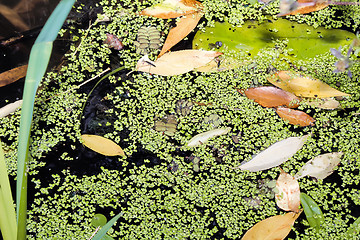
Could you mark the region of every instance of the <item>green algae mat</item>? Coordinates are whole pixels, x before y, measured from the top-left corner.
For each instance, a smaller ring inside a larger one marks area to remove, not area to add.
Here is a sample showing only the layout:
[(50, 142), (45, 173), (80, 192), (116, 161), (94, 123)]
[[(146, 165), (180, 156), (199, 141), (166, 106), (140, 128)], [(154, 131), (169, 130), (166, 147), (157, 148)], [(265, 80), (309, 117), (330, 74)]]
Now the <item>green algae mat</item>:
[[(70, 33), (73, 42), (60, 69), (48, 73), (37, 94), (30, 152), (32, 157), (28, 170), (30, 182), (28, 231), (29, 239), (89, 239), (96, 230), (92, 223), (97, 214), (103, 214), (108, 220), (119, 213), (123, 213), (107, 235), (115, 239), (239, 239), (255, 224), (267, 218), (287, 213), (277, 207), (273, 189), (274, 182), (280, 174), (280, 167), (255, 172), (237, 169), (243, 163), (281, 140), (309, 135), (305, 143), (281, 168), (294, 177), (308, 161), (321, 154), (343, 152), (340, 162), (329, 177), (316, 180), (308, 176), (298, 179), (300, 191), (310, 197), (322, 211), (324, 221), (320, 227), (310, 224), (304, 212), (299, 215), (287, 239), (356, 239), (360, 204), (359, 174), (360, 116), (360, 65), (355, 54), (350, 55), (352, 78), (346, 72), (334, 73), (335, 63), (339, 60), (330, 53), (330, 48), (341, 48), (344, 57), (355, 35), (336, 28), (357, 29), (360, 23), (360, 9), (353, 6), (334, 6), (309, 15), (288, 17), (284, 20), (277, 20), (278, 3), (272, 3), (262, 10), (260, 5), (249, 6), (245, 1), (201, 1), (204, 6), (204, 14), (197, 27), (194, 42), (191, 35), (176, 50), (188, 48), (202, 36), (204, 48), (214, 47), (243, 63), (232, 70), (208, 73), (195, 71), (175, 76), (166, 77), (140, 72), (131, 72), (145, 51), (153, 61), (160, 50), (157, 46), (163, 44), (174, 21), (138, 15), (140, 11), (158, 1), (124, 1), (120, 4), (103, 0), (95, 9), (101, 13), (100, 20), (87, 29), (71, 28), (61, 31), (67, 40)], [(271, 85), (267, 79), (277, 70), (295, 70), (317, 79), (350, 96), (336, 98), (341, 107), (332, 110), (317, 108), (303, 100), (297, 108), (315, 118), (314, 126), (302, 127), (292, 125), (280, 118), (273, 108), (265, 108), (239, 93), (237, 89)], [(0, 136), (10, 174), (14, 175), (16, 168), (16, 143), (20, 114), (17, 112), (0, 120)], [(101, 155), (83, 146), (80, 139), (82, 134), (100, 135), (113, 141), (123, 149), (127, 157)], [(248, 44), (233, 36), (249, 20), (269, 23), (286, 22), (283, 28), (254, 24), (245, 31), (257, 40), (255, 29), (272, 30), (272, 37), (258, 45)], [(292, 26), (299, 27), (298, 22), (310, 30), (322, 47), (316, 47), (319, 54), (305, 51), (305, 43), (296, 46), (299, 37), (291, 38)], [(188, 147), (189, 141), (196, 135), (214, 129), (226, 129), (225, 134), (208, 139), (206, 143)], [(104, 42), (108, 34), (116, 35), (124, 46), (121, 50), (110, 49)], [(215, 35), (207, 31), (222, 24), (217, 22), (228, 22), (232, 29)], [(120, 67), (124, 69), (95, 84), (108, 67), (114, 70)], [(322, 41), (334, 33), (339, 42), (325, 46)], [(151, 29), (156, 33), (156, 44), (142, 29)], [(239, 43), (253, 46), (249, 51), (239, 51)], [(95, 77), (94, 81), (79, 87), (82, 82)], [(104, 22), (105, 16), (112, 20)]]

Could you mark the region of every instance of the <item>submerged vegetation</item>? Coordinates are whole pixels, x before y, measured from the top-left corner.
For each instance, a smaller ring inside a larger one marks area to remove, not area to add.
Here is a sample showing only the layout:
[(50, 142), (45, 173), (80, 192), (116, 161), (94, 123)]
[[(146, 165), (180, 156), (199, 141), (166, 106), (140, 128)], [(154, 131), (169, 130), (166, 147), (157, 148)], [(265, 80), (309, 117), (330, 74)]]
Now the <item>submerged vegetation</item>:
[[(324, 220), (320, 227), (307, 221), (305, 214), (300, 214), (288, 239), (347, 239), (349, 226), (359, 217), (360, 193), (359, 185), (360, 105), (360, 65), (357, 54), (348, 54), (352, 39), (332, 47), (336, 49), (335, 57), (329, 50), (315, 56), (296, 58), (287, 44), (289, 39), (278, 39), (256, 54), (249, 56), (246, 52), (229, 49), (214, 42), (214, 47), (222, 47), (224, 54), (241, 63), (231, 70), (219, 72), (190, 72), (174, 76), (163, 76), (133, 71), (145, 51), (153, 61), (159, 52), (157, 46), (151, 47), (152, 36), (147, 36), (146, 48), (141, 48), (141, 29), (147, 28), (156, 34), (156, 44), (163, 44), (170, 28), (175, 25), (174, 19), (162, 19), (139, 15), (140, 11), (159, 1), (103, 1), (95, 8), (103, 10), (97, 19), (87, 30), (74, 27), (61, 32), (72, 37), (73, 44), (66, 56), (67, 62), (57, 71), (49, 72), (37, 93), (30, 150), (32, 158), (29, 164), (31, 193), (27, 231), (30, 239), (56, 238), (88, 239), (95, 230), (92, 221), (95, 214), (102, 213), (109, 219), (121, 212), (121, 218), (107, 234), (116, 239), (186, 238), (195, 239), (223, 238), (238, 239), (255, 224), (266, 218), (283, 213), (276, 206), (272, 190), (264, 187), (264, 183), (276, 179), (281, 170), (277, 167), (258, 172), (244, 171), (236, 168), (242, 163), (275, 143), (287, 138), (311, 135), (300, 150), (280, 167), (293, 176), (311, 159), (323, 153), (343, 152), (343, 156), (334, 173), (324, 179), (315, 180), (305, 176), (298, 180), (301, 192), (306, 193), (321, 209)], [(273, 108), (265, 108), (239, 93), (236, 89), (246, 89), (270, 84), (267, 79), (277, 70), (295, 70), (318, 79), (350, 96), (337, 97), (341, 107), (331, 110), (313, 107), (304, 100), (299, 103), (298, 109), (312, 116), (316, 121), (313, 126), (302, 127), (290, 124), (279, 117)], [(278, 0), (262, 8), (262, 4), (249, 5), (246, 1), (205, 0), (203, 15), (195, 30), (203, 31), (224, 21), (235, 27), (241, 26), (248, 20), (278, 19)], [(306, 23), (312, 31), (314, 27), (358, 29), (360, 24), (360, 7), (335, 5), (310, 14), (282, 17), (300, 23)], [(16, 147), (20, 113), (16, 111), (13, 115), (0, 119), (0, 134), (10, 174), (14, 175), (16, 168)], [(93, 152), (81, 145), (81, 134), (98, 134), (119, 144), (127, 157), (107, 157)], [(90, 87), (78, 85), (100, 74), (108, 67), (115, 69), (121, 67), (126, 69), (110, 76), (96, 85), (94, 92), (87, 98)], [(206, 143), (193, 146), (187, 144), (195, 135), (216, 129), (227, 129), (223, 135), (207, 139)], [(104, 42), (110, 35), (117, 36), (124, 46), (119, 50), (111, 49)], [(334, 72), (334, 65), (345, 56), (352, 62), (344, 71)], [(191, 47), (193, 34), (175, 47), (173, 51)], [(349, 69), (352, 74), (350, 78), (347, 73)]]

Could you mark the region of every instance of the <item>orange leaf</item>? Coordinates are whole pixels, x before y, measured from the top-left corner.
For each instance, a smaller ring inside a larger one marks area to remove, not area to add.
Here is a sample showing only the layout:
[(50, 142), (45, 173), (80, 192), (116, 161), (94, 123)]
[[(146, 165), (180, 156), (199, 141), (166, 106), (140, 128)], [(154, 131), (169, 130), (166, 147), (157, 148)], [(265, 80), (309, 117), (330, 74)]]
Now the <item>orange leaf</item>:
[(111, 140), (97, 135), (84, 134), (80, 136), (82, 140), (84, 145), (94, 151), (103, 155), (108, 156), (119, 156), (126, 157), (125, 153), (121, 147)]
[(281, 172), (277, 180), (276, 184), (276, 188), (279, 192), (275, 194), (275, 198), (277, 206), (282, 209), (286, 211), (290, 211), (297, 212), (299, 211), (300, 203), (300, 190), (299, 185), (296, 179), (292, 176), (281, 169)]
[(283, 107), (278, 107), (276, 111), (279, 116), (284, 120), (289, 121), (290, 124), (302, 126), (302, 127), (309, 126), (313, 126), (315, 121), (312, 117), (305, 113), (301, 111)]
[(26, 76), (27, 69), (28, 65), (22, 65), (24, 66), (17, 67), (7, 71), (0, 74), (0, 87), (10, 84)]
[[(269, 86), (264, 86), (262, 87), (250, 88), (244, 91), (244, 93), (248, 98), (253, 100), (259, 104), (264, 107), (269, 107), (286, 106), (292, 108), (298, 107), (299, 105), (300, 99), (298, 98), (293, 94), (289, 92), (287, 92), (281, 89)], [(238, 90), (239, 92), (242, 90)]]
[(201, 9), (203, 7), (201, 3), (197, 1), (193, 0), (166, 0), (163, 2), (155, 5), (151, 7), (145, 9), (140, 12), (140, 15), (152, 16), (155, 17), (165, 19), (175, 18), (186, 15), (196, 12)]
[(328, 5), (329, 7), (329, 1), (325, 0), (298, 0), (297, 2), (297, 6), (295, 10), (290, 10), (291, 8), (290, 9), (289, 7), (289, 11), (285, 11), (279, 14), (279, 16), (293, 15), (300, 14), (304, 14), (320, 10), (326, 8)]
[(162, 56), (162, 55), (188, 35), (197, 25), (199, 21), (202, 16), (202, 12), (196, 12), (192, 14), (191, 14), (181, 17), (177, 23), (177, 26), (171, 29), (169, 33), (161, 51), (158, 57)]
[(298, 213), (288, 213), (284, 215), (278, 215), (267, 218), (259, 222), (246, 232), (242, 239), (243, 240), (280, 240), (285, 238), (289, 233), (296, 219), (298, 218), (302, 211)]

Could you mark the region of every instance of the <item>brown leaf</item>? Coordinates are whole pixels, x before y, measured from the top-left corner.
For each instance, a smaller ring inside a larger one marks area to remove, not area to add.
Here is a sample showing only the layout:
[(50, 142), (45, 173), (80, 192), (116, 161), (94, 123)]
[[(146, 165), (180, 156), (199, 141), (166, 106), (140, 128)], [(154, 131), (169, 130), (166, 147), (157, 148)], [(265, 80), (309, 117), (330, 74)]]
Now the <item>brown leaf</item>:
[(313, 126), (315, 121), (312, 117), (305, 113), (299, 110), (295, 110), (288, 108), (282, 107), (278, 107), (276, 110), (277, 114), (284, 120), (289, 121), (290, 124), (302, 126), (302, 127), (307, 126)]
[(10, 84), (26, 76), (27, 69), (28, 65), (22, 65), (24, 66), (17, 67), (7, 71), (0, 74), (0, 87)]
[[(269, 86), (264, 86), (262, 87), (250, 88), (242, 92), (244, 92), (244, 93), (248, 98), (253, 100), (259, 104), (264, 107), (271, 107), (286, 106), (291, 108), (295, 108), (299, 106), (300, 99), (293, 94), (289, 92), (287, 92), (281, 89)], [(237, 90), (240, 92), (241, 94), (241, 90)]]
[(125, 153), (124, 152), (121, 147), (114, 142), (109, 139), (105, 138), (101, 136), (86, 134), (80, 135), (84, 145), (94, 151), (103, 155), (108, 156), (119, 156), (126, 157)]
[(197, 25), (199, 21), (202, 16), (202, 12), (196, 12), (182, 17), (178, 20), (177, 25), (177, 26), (171, 29), (159, 54), (158, 57), (162, 56), (162, 55), (188, 35)]
[(296, 8), (294, 9), (293, 10), (290, 6), (286, 11), (287, 6), (284, 6), (285, 10), (281, 11), (283, 12), (278, 15), (280, 16), (293, 15), (300, 14), (304, 14), (316, 11), (318, 11), (327, 7), (328, 5), (329, 7), (329, 1), (325, 0), (298, 0), (296, 3)]
[(279, 191), (275, 194), (275, 198), (277, 206), (282, 209), (286, 211), (290, 211), (297, 212), (299, 211), (300, 203), (300, 190), (299, 185), (296, 179), (292, 176), (281, 169), (281, 172), (277, 180), (276, 185), (276, 189)]
[(116, 50), (122, 50), (124, 47), (123, 43), (118, 39), (118, 37), (112, 34), (106, 33), (107, 38), (106, 39), (104, 42), (105, 45), (106, 43), (109, 47), (110, 48), (114, 48)]
[(259, 222), (246, 232), (242, 239), (243, 240), (277, 240), (284, 239), (289, 233), (296, 219), (298, 218), (302, 211), (298, 213), (288, 213), (284, 215), (278, 215), (267, 218)]

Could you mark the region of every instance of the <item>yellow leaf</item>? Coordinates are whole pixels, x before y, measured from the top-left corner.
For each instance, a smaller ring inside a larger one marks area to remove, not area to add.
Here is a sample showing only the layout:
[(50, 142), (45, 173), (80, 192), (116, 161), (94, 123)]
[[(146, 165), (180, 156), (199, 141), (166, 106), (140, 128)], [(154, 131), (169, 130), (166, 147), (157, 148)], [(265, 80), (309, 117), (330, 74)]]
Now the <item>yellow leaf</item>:
[(269, 82), (282, 89), (286, 91), (291, 92), (298, 96), (305, 97), (325, 98), (339, 96), (349, 96), (349, 94), (344, 93), (333, 88), (317, 79), (313, 79), (309, 77), (296, 72), (288, 71), (280, 71), (268, 78)]
[(241, 66), (246, 64), (248, 62), (246, 61), (240, 61), (234, 58), (228, 57), (230, 56), (221, 55), (221, 56), (212, 60), (212, 61), (205, 65), (201, 67), (194, 69), (195, 71), (204, 72), (218, 72), (225, 71), (241, 67)]
[(80, 136), (83, 141), (83, 144), (87, 147), (96, 152), (106, 156), (120, 156), (127, 157), (122, 149), (122, 148), (112, 141), (106, 138), (100, 136), (94, 135), (84, 134)]
[(165, 76), (170, 76), (182, 74), (191, 71), (196, 68), (203, 66), (210, 62), (213, 59), (222, 54), (214, 51), (194, 50), (184, 50), (180, 51), (170, 52), (164, 55), (156, 60), (155, 62), (151, 62), (146, 56), (139, 60), (135, 70)]
[(195, 13), (184, 16), (179, 19), (177, 23), (177, 26), (171, 29), (166, 39), (162, 49), (158, 56), (159, 57), (166, 53), (169, 49), (175, 45), (188, 35), (197, 25), (199, 21), (203, 14), (199, 12), (195, 12)]
[(300, 201), (300, 190), (299, 185), (296, 179), (292, 176), (281, 169), (281, 172), (277, 180), (276, 185), (276, 189), (279, 191), (275, 194), (275, 198), (277, 206), (282, 209), (286, 211), (290, 211), (297, 212), (299, 211)]
[(284, 215), (278, 215), (267, 218), (259, 222), (246, 232), (242, 239), (243, 240), (277, 240), (284, 239), (289, 233), (295, 221), (301, 213), (302, 211), (298, 213), (288, 213)]

